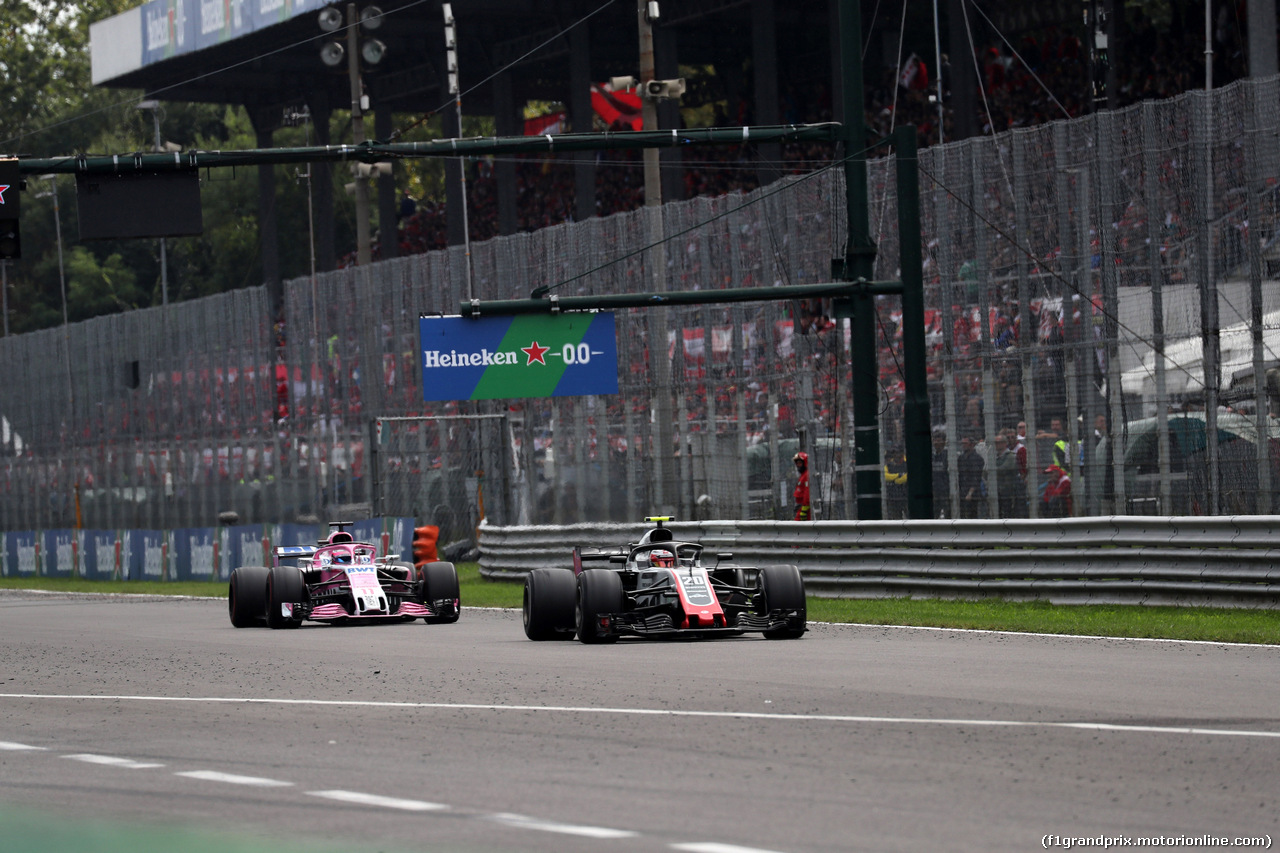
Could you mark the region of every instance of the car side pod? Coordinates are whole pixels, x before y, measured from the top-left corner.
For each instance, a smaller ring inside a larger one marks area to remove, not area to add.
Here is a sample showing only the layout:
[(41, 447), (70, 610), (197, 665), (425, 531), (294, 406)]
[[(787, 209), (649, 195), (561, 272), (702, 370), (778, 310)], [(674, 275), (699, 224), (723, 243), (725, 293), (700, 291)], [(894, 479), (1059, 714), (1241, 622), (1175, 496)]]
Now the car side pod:
[(267, 567), (248, 566), (236, 568), (232, 572), (229, 580), (228, 597), (228, 608), (231, 622), (235, 628), (259, 627), (265, 622), (267, 596), (266, 592), (268, 571)]
[(605, 569), (586, 569), (579, 575), (577, 585), (576, 630), (579, 641), (585, 644), (612, 643), (618, 639), (618, 635), (613, 629), (612, 616), (625, 610), (625, 595), (620, 577), (616, 572)]
[(526, 574), (522, 606), (523, 625), (527, 638), (537, 641), (573, 639), (576, 631), (575, 617), (577, 594), (577, 581), (572, 569), (555, 569), (537, 568)]

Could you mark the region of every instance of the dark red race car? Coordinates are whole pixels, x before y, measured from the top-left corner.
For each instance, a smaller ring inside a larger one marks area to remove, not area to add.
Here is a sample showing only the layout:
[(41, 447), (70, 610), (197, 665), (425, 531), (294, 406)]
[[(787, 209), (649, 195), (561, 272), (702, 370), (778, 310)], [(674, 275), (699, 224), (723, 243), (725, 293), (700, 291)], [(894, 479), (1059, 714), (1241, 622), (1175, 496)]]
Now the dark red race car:
[[(806, 602), (804, 581), (797, 567), (790, 565), (747, 567), (731, 563), (732, 553), (716, 553), (712, 565), (704, 564), (702, 544), (675, 540), (672, 531), (662, 525), (669, 517), (649, 517), (645, 521), (657, 524), (636, 542), (614, 550), (573, 550), (573, 569), (533, 569), (526, 577), (523, 599), (523, 619), (526, 636), (533, 640), (570, 639), (576, 636), (583, 643), (613, 642), (623, 635), (647, 637), (720, 636), (759, 632), (769, 639), (797, 639), (806, 632)], [(609, 568), (584, 568), (590, 562), (606, 562)]]

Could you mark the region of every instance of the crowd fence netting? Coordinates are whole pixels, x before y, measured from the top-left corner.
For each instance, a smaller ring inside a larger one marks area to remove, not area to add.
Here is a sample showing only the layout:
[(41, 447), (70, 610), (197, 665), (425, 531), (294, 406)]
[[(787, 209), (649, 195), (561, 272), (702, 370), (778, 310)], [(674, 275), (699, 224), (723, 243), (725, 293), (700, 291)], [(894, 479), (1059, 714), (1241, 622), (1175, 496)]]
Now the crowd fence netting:
[[(811, 315), (808, 304), (772, 301), (618, 310), (618, 395), (424, 403), (418, 333), (420, 314), (457, 314), (460, 301), (524, 298), (543, 285), (562, 296), (772, 286), (830, 281), (832, 259), (844, 256), (846, 210), (843, 171), (832, 168), (794, 175), (750, 193), (699, 198), (472, 244), (436, 251), (284, 282), (282, 315), (273, 317), (267, 289), (256, 287), (2, 339), (0, 525), (4, 530), (172, 528), (382, 516), (410, 516), (463, 540), (479, 525), (628, 521), (659, 513), (689, 519), (791, 519), (795, 451), (810, 453), (813, 518), (855, 520), (849, 322)], [(1280, 215), (1280, 81), (1270, 78), (923, 150), (919, 154), (935, 516), (951, 518), (1272, 513), (1280, 507)], [(907, 513), (901, 299), (881, 296), (875, 301), (884, 518)], [(869, 161), (869, 206), (878, 281), (899, 278), (895, 159)]]

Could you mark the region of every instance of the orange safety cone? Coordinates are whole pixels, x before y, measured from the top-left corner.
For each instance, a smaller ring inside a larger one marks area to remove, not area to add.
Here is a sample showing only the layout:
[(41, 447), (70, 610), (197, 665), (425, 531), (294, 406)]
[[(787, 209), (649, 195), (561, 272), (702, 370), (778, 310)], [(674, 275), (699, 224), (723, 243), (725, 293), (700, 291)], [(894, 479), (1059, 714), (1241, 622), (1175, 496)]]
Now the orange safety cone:
[(427, 525), (414, 528), (413, 551), (414, 566), (419, 570), (427, 563), (438, 561), (437, 543), (439, 534), (439, 526)]

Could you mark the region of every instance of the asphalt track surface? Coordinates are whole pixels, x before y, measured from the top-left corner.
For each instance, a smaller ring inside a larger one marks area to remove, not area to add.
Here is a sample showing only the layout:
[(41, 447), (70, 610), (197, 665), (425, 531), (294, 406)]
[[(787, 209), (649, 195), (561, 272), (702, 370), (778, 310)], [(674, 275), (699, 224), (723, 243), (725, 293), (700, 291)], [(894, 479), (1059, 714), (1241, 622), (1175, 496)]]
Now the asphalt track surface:
[(1275, 837), (1280, 808), (1280, 648), (815, 624), (798, 642), (753, 637), (713, 641), (623, 642), (606, 647), (525, 640), (518, 612), (465, 609), (457, 625), (308, 626), (292, 631), (232, 628), (221, 600), (76, 597), (7, 592), (0, 599), (0, 850), (48, 853), (65, 850), (375, 851), (711, 853), (1042, 849), (1046, 837)]

